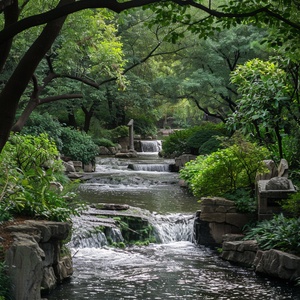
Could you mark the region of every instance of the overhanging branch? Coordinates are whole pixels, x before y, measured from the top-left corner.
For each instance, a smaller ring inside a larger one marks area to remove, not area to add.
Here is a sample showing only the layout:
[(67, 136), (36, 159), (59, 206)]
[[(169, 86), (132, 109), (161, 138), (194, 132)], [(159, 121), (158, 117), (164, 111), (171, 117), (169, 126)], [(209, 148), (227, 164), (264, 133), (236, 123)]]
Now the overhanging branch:
[(83, 0), (58, 7), (43, 13), (28, 17), (21, 20), (0, 31), (0, 44), (12, 38), (21, 32), (32, 27), (44, 24), (64, 16), (89, 8), (106, 8), (118, 13), (136, 7), (140, 7), (151, 4), (160, 4), (166, 2), (172, 2), (181, 6), (191, 6), (199, 9), (214, 17), (221, 19), (222, 18), (244, 18), (253, 17), (261, 14), (265, 14), (281, 21), (293, 28), (300, 30), (300, 25), (285, 18), (278, 13), (270, 10), (266, 7), (262, 7), (248, 12), (240, 13), (227, 13), (215, 10), (205, 6), (192, 0), (173, 0), (169, 1), (163, 0), (133, 0), (119, 3), (117, 0)]

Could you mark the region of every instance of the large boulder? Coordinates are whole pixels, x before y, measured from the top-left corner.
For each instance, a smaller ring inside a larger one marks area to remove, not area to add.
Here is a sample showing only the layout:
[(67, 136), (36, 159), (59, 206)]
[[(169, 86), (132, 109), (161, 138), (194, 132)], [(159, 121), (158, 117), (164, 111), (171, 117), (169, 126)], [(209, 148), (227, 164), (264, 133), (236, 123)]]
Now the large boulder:
[(64, 222), (36, 221), (31, 220), (21, 224), (7, 227), (13, 238), (13, 242), (6, 252), (5, 259), (12, 285), (12, 298), (19, 300), (41, 300), (41, 291), (48, 291), (54, 288), (61, 281), (68, 278), (72, 275), (73, 270), (71, 257), (61, 257), (61, 242), (69, 236), (71, 229), (71, 224)]
[(295, 255), (280, 251), (278, 250), (272, 249), (267, 251), (263, 251), (259, 250), (257, 253), (254, 263), (256, 272), (261, 273), (280, 278), (286, 280), (296, 281), (297, 278), (300, 278), (300, 257)]

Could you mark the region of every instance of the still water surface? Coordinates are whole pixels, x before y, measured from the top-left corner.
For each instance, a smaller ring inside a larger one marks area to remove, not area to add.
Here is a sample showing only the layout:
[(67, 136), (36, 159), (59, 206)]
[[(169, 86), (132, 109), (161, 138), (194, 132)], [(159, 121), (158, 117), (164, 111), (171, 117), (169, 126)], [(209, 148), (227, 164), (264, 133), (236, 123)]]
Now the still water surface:
[[(256, 275), (252, 270), (238, 267), (219, 259), (217, 253), (207, 248), (195, 246), (192, 242), (191, 234), (186, 233), (192, 228), (193, 216), (199, 207), (197, 200), (177, 185), (178, 180), (177, 174), (161, 171), (153, 171), (132, 170), (127, 168), (129, 164), (161, 164), (170, 163), (151, 156), (143, 156), (142, 159), (131, 161), (108, 158), (99, 160), (95, 177), (88, 181), (80, 187), (80, 197), (91, 203), (124, 203), (150, 211), (161, 235), (162, 242), (142, 247), (129, 247), (125, 249), (117, 249), (106, 246), (81, 246), (77, 248), (72, 248), (74, 267), (74, 274), (70, 282), (59, 286), (51, 295), (47, 295), (48, 300), (74, 300), (93, 299), (97, 300), (146, 299), (152, 300), (157, 299), (234, 299), (241, 300), (258, 299), (263, 300), (300, 299), (300, 289), (286, 283)], [(80, 226), (80, 222), (75, 222), (75, 226)]]

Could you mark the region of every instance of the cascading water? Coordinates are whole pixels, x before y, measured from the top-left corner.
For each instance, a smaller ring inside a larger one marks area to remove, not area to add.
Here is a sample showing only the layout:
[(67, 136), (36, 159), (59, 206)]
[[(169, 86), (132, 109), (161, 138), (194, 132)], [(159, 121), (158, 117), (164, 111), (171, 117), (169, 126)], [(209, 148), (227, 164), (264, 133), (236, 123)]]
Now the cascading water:
[(141, 151), (144, 152), (152, 153), (156, 152), (160, 152), (162, 149), (162, 142), (159, 140), (152, 140), (150, 141), (140, 141), (141, 147)]
[[(137, 171), (128, 169), (128, 164), (150, 164), (149, 158), (144, 158), (133, 161), (105, 158), (97, 161), (96, 173), (92, 177), (79, 187), (78, 195), (90, 204), (90, 209), (82, 217), (73, 219), (74, 227), (73, 238), (69, 245), (73, 254), (74, 274), (70, 282), (62, 285), (57, 289), (47, 296), (48, 300), (82, 300), (86, 299), (101, 300), (116, 300), (135, 299), (144, 300), (175, 299), (184, 300), (188, 299), (235, 300), (257, 299), (262, 300), (300, 299), (300, 292), (293, 287), (255, 275), (251, 270), (234, 266), (227, 262), (220, 260), (215, 252), (204, 247), (195, 246), (192, 242), (192, 231), (194, 215), (198, 208), (197, 200), (188, 194), (177, 185), (178, 179), (177, 174), (166, 172)], [(115, 248), (108, 245), (112, 242), (123, 242), (123, 237), (120, 229), (115, 222), (114, 212), (108, 217), (101, 217), (94, 203), (112, 203), (116, 205), (127, 204), (131, 207), (136, 207), (133, 211), (144, 216), (153, 226), (156, 242), (146, 246), (133, 246), (122, 248)], [(154, 158), (153, 163), (158, 164), (158, 158)]]

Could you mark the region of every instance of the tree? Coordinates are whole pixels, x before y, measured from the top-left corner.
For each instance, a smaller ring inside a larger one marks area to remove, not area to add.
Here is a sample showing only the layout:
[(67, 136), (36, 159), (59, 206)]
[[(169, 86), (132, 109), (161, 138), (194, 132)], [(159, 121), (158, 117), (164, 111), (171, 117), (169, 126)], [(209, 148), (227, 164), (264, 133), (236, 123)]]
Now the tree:
[(291, 86), (288, 80), (286, 72), (278, 67), (278, 64), (268, 61), (264, 61), (257, 59), (253, 59), (240, 66), (232, 72), (231, 81), (238, 86), (238, 90), (241, 96), (235, 111), (227, 122), (235, 129), (242, 128), (246, 134), (255, 135), (261, 144), (267, 144), (267, 146), (276, 142), (278, 146), (279, 157), (283, 159), (282, 135), (287, 133), (286, 130), (291, 121), (289, 112), (293, 110), (293, 100), (291, 96)]
[[(19, 6), (31, 4), (33, 1), (0, 0), (0, 7), (4, 23), (3, 28), (0, 32), (0, 71), (2, 71), (9, 56), (14, 37), (23, 31), (36, 26), (46, 24), (24, 55), (5, 84), (0, 95), (0, 151), (8, 140), (9, 133), (14, 121), (15, 115), (19, 101), (40, 62), (49, 50), (57, 37), (66, 19), (66, 16), (75, 12), (89, 8), (107, 8), (117, 13), (136, 7), (140, 7), (152, 4), (157, 16), (156, 22), (164, 24), (180, 22), (185, 24), (189, 30), (201, 36), (205, 36), (218, 26), (215, 22), (216, 18), (222, 20), (221, 26), (231, 26), (245, 18), (250, 22), (261, 22), (270, 26), (277, 26), (283, 33), (287, 33), (297, 36), (300, 26), (294, 12), (299, 8), (293, 0), (280, 1), (280, 6), (274, 1), (231, 1), (226, 5), (217, 9), (211, 5), (212, 1), (208, 1), (207, 6), (192, 0), (175, 0), (166, 2), (158, 0), (134, 0), (122, 2), (115, 0), (100, 1), (96, 0), (59, 0), (56, 6), (41, 13), (34, 13), (29, 17), (21, 18)], [(189, 12), (188, 7), (194, 7), (203, 12), (200, 20), (194, 18), (198, 15), (192, 16)], [(172, 35), (174, 41), (183, 34), (174, 33)], [(36, 0), (35, 5), (40, 5)]]

